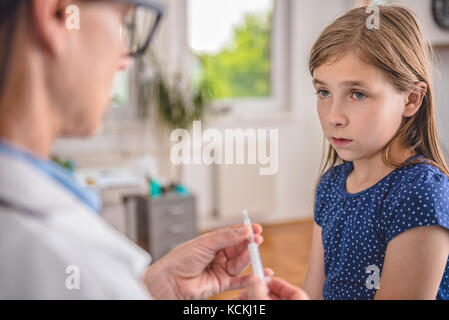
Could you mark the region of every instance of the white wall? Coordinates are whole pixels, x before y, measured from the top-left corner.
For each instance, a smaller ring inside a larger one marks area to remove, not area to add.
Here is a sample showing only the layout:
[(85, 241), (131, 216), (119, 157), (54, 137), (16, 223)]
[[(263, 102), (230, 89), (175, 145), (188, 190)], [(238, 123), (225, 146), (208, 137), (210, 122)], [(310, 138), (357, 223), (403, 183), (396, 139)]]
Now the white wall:
[(437, 72), (435, 73), (436, 107), (436, 114), (438, 129), (439, 127), (440, 142), (446, 157), (446, 161), (449, 162), (449, 90), (448, 92), (449, 84), (449, 46), (436, 48), (436, 53), (438, 57), (437, 68)]
[(403, 5), (413, 10), (418, 16), (420, 18), (423, 29), (422, 31), (425, 36), (435, 45), (449, 45), (449, 31), (445, 31), (438, 27), (433, 18), (432, 11), (432, 0), (390, 0), (391, 3)]

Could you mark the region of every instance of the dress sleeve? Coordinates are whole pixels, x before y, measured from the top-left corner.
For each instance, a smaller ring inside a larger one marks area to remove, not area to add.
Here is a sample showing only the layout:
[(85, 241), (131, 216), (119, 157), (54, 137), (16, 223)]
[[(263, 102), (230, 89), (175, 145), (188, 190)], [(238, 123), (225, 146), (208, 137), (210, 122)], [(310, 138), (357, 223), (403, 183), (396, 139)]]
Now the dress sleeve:
[(320, 196), (321, 182), (321, 178), (320, 181), (317, 186), (315, 195), (314, 208), (314, 220), (317, 225), (322, 226), (322, 215), (320, 214), (321, 210), (319, 210), (321, 206)]
[(387, 244), (395, 237), (401, 233), (416, 227), (425, 226), (439, 225), (449, 230), (449, 178), (439, 171), (429, 170), (419, 174), (408, 182), (404, 183), (391, 195), (389, 203), (386, 208), (386, 215), (383, 229), (385, 237), (385, 243)]

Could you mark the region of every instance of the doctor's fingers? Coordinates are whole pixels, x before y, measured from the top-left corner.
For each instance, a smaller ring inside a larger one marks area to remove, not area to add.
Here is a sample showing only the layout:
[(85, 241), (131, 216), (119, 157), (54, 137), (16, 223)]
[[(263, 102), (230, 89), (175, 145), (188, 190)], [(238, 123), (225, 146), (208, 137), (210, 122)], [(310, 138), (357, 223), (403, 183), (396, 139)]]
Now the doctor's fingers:
[(271, 299), (269, 295), (270, 292), (265, 282), (265, 281), (254, 275), (249, 275), (247, 281), (246, 289), (247, 287), (247, 289), (245, 293), (240, 296), (246, 297), (246, 299), (255, 300), (269, 300)]
[[(232, 258), (236, 256), (240, 256), (243, 253), (248, 251), (247, 249), (249, 244), (249, 240), (245, 238), (245, 240), (235, 246), (232, 246), (225, 249), (225, 253), (228, 258)], [(263, 236), (259, 234), (255, 234), (255, 235), (254, 239), (257, 244), (258, 245), (262, 244), (263, 240)]]
[[(240, 294), (240, 296), (236, 299), (241, 300), (249, 300), (247, 291), (245, 291)], [(277, 295), (272, 293), (270, 291), (268, 295), (271, 300), (281, 300), (281, 297), (277, 296)]]
[(305, 291), (300, 288), (293, 285), (282, 279), (275, 277), (267, 284), (269, 289), (274, 295), (278, 296), (283, 299), (292, 300), (308, 300), (310, 299)]
[[(242, 243), (242, 245), (235, 246), (233, 251), (233, 255), (228, 254), (228, 249), (233, 249), (231, 248), (225, 249), (225, 253), (228, 259), (226, 266), (227, 272), (231, 275), (236, 275), (242, 272), (249, 265), (250, 261), (250, 256), (248, 248), (249, 241), (247, 240)], [(260, 235), (255, 235), (257, 245), (260, 245), (263, 241), (263, 237)]]
[[(235, 246), (239, 244), (249, 238), (250, 231), (249, 227), (241, 225), (229, 226), (231, 227), (221, 228), (203, 235), (199, 239), (202, 245), (216, 253), (221, 250), (226, 248)], [(256, 226), (257, 231), (261, 232), (260, 224), (257, 228), (257, 224), (252, 224)]]
[[(229, 290), (236, 290), (240, 289), (247, 288), (254, 279), (254, 275), (250, 274), (248, 275), (242, 275), (236, 276), (232, 278), (231, 279)], [(271, 277), (274, 275), (274, 271), (270, 268), (265, 268), (264, 271), (264, 275), (267, 277)]]

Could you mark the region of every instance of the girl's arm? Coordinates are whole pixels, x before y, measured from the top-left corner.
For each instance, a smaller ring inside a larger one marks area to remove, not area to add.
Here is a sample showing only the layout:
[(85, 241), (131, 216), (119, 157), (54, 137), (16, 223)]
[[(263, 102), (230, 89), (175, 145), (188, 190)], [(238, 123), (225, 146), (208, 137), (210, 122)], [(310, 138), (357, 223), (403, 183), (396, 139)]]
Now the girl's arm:
[(321, 228), (318, 224), (314, 223), (312, 241), (312, 246), (306, 276), (303, 284), (303, 288), (305, 292), (309, 295), (310, 299), (316, 300), (323, 299), (322, 295), (322, 291), (324, 284), (325, 280), (324, 267), (324, 250), (322, 244)]
[(380, 281), (380, 285), (374, 299), (435, 299), (445, 268), (448, 259), (449, 249), (449, 231), (439, 226), (425, 226), (411, 229), (400, 234), (391, 240), (387, 247), (385, 259)]

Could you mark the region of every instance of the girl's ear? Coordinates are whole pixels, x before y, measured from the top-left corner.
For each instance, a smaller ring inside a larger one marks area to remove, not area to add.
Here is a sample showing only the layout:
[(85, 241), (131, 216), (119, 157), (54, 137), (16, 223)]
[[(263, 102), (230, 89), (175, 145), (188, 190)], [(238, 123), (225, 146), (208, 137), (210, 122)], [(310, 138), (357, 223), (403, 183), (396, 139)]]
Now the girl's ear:
[(414, 87), (410, 90), (407, 97), (406, 98), (406, 103), (403, 115), (405, 117), (411, 117), (418, 111), (427, 92), (428, 87), (426, 83), (422, 81), (418, 81), (420, 82), (416, 82)]

